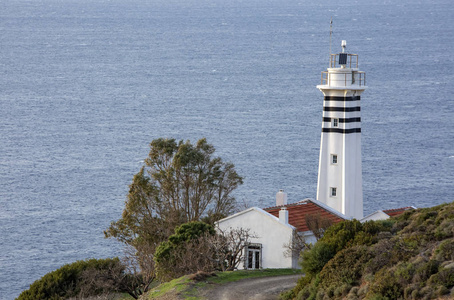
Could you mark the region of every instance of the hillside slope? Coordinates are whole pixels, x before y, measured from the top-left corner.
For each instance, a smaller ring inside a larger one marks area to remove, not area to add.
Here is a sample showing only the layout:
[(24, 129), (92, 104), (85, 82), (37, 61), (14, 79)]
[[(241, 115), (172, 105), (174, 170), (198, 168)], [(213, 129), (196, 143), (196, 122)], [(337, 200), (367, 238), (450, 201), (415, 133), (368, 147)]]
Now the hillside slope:
[[(242, 299), (238, 295), (228, 293), (224, 295), (226, 290), (232, 289), (233, 291), (243, 293), (242, 296), (255, 294), (254, 289), (263, 292), (268, 289), (275, 299), (280, 291), (290, 288), (295, 285), (297, 279), (301, 274), (300, 270), (288, 269), (263, 269), (261, 270), (245, 270), (209, 273), (201, 272), (194, 274), (184, 276), (162, 284), (156, 287), (141, 297), (140, 299), (152, 299), (167, 300), (190, 299), (194, 300), (199, 299)], [(281, 282), (275, 282), (281, 278), (286, 281), (285, 285)], [(253, 283), (248, 285), (247, 283)]]
[(284, 299), (443, 299), (452, 299), (454, 295), (454, 202), (434, 207), (410, 211), (394, 219), (383, 221), (360, 223), (356, 220), (343, 222), (328, 229), (324, 236), (311, 250), (304, 253), (303, 269), (307, 276), (300, 279), (296, 288), (281, 298)]

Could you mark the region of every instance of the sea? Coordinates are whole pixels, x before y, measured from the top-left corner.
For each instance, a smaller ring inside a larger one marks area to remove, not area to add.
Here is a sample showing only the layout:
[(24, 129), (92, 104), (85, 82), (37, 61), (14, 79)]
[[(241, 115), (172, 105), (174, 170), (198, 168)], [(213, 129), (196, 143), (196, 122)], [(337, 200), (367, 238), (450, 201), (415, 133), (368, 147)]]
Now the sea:
[[(84, 259), (123, 256), (123, 244), (104, 237), (103, 232), (111, 222), (120, 218), (133, 175), (140, 170), (153, 139), (162, 137), (195, 142), (204, 136), (216, 149), (216, 155), (234, 164), (245, 182), (233, 194), (241, 205), (265, 207), (274, 205), (276, 192), (282, 188), (288, 193), (289, 203), (315, 197), (322, 117), (323, 95), (316, 87), (329, 62), (329, 54), (341, 52), (341, 40), (347, 40), (347, 52), (359, 54), (359, 68), (367, 73), (367, 89), (362, 95), (362, 146), (364, 209), (366, 215), (376, 210), (409, 206), (428, 207), (453, 201), (454, 179), (454, 7), (451, 0), (345, 0), (339, 1), (282, 0), (2, 0), (0, 12), (0, 299), (14, 299), (34, 281), (65, 264)], [(330, 18), (334, 21), (330, 40)]]

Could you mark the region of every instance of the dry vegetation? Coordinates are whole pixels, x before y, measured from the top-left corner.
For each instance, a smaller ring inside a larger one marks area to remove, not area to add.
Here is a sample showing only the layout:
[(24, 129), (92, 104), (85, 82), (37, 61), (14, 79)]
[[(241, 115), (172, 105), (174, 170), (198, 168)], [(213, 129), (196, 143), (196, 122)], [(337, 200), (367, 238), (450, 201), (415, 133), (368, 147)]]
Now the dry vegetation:
[(434, 207), (407, 212), (398, 218), (385, 221), (367, 222), (362, 224), (355, 220), (340, 223), (328, 229), (323, 237), (309, 250), (303, 253), (303, 270), (307, 275), (301, 278), (296, 288), (282, 296), (283, 299), (431, 299), (450, 298), (454, 296), (454, 202)]

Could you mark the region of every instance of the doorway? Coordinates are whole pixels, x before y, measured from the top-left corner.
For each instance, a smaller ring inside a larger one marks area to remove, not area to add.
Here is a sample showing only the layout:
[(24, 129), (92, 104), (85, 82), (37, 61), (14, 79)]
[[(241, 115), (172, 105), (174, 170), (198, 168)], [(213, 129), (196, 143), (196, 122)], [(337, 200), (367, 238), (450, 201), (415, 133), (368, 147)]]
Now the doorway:
[(245, 250), (246, 255), (245, 256), (245, 269), (252, 269), (250, 270), (257, 269), (261, 269), (261, 251), (262, 247), (261, 244), (248, 244)]

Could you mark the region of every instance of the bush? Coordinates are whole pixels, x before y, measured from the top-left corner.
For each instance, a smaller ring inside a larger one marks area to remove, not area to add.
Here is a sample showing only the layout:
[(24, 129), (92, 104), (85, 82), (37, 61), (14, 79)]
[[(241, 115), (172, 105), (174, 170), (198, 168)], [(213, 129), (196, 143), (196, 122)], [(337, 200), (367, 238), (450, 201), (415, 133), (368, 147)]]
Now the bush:
[(302, 269), (305, 274), (310, 276), (314, 276), (319, 273), (328, 261), (335, 255), (336, 251), (332, 248), (335, 248), (331, 245), (322, 241), (318, 241), (310, 250), (303, 252), (302, 257), (302, 264), (301, 262)]
[(83, 278), (87, 271), (98, 273), (104, 270), (115, 270), (119, 273), (123, 272), (125, 268), (121, 264), (118, 258), (109, 259), (92, 259), (84, 261), (79, 261), (65, 265), (60, 268), (45, 275), (40, 279), (31, 284), (29, 289), (21, 293), (17, 299), (22, 300), (51, 299), (64, 299), (78, 296), (82, 293), (86, 296), (95, 296), (112, 290), (112, 286), (108, 287), (104, 286), (94, 286)]
[(282, 292), (279, 296), (279, 300), (291, 300), (295, 298), (295, 295), (294, 290), (288, 290), (290, 291)]
[(454, 270), (453, 268), (447, 269), (442, 268), (438, 273), (433, 275), (429, 278), (428, 283), (430, 285), (441, 285), (447, 288), (447, 289), (450, 288), (454, 287)]
[(324, 237), (320, 240), (334, 247), (335, 253), (353, 244), (353, 240), (354, 240), (357, 233), (363, 231), (363, 225), (357, 220), (348, 220), (335, 224), (326, 230)]
[(416, 273), (415, 277), (418, 282), (424, 282), (428, 280), (432, 275), (438, 272), (438, 268), (441, 262), (433, 260), (429, 260), (427, 263), (423, 264), (416, 270)]
[(299, 300), (307, 299), (308, 300), (315, 300), (317, 295), (317, 288), (320, 282), (320, 280), (318, 276), (316, 276), (311, 282), (311, 284), (307, 285), (304, 286), (302, 290), (298, 292), (296, 299)]
[(391, 299), (397, 299), (402, 298), (403, 294), (403, 287), (399, 283), (394, 273), (384, 267), (383, 269), (378, 272), (375, 276), (374, 281), (370, 288), (371, 297), (372, 295), (379, 298), (381, 297)]
[(297, 299), (375, 299), (432, 299), (454, 293), (454, 202), (430, 208), (409, 211), (396, 218), (384, 221), (367, 222), (362, 224), (355, 220), (341, 222), (329, 228), (321, 239), (309, 250), (303, 253), (302, 267), (307, 277), (299, 281), (293, 292)]
[[(157, 263), (163, 263), (170, 260), (174, 259), (174, 253), (181, 246), (186, 242), (196, 239), (206, 233), (213, 235), (215, 234), (214, 227), (210, 225), (203, 222), (192, 222), (183, 224), (175, 228), (175, 233), (169, 237), (167, 241), (161, 243), (156, 250), (154, 258)], [(173, 260), (171, 263), (175, 263)]]
[(337, 253), (335, 257), (328, 262), (320, 273), (320, 277), (321, 281), (320, 288), (328, 288), (331, 286), (338, 286), (341, 284), (345, 284), (354, 286), (359, 284), (358, 280), (362, 277), (366, 262), (371, 259), (372, 255), (367, 246), (356, 246), (351, 248), (345, 249)]
[(454, 219), (445, 219), (447, 220), (443, 220), (439, 226), (435, 229), (435, 234), (434, 234), (437, 239), (440, 240), (454, 237)]
[(209, 272), (215, 270), (214, 266), (218, 264), (213, 257), (214, 253), (208, 237), (216, 235), (213, 226), (202, 222), (189, 222), (175, 228), (175, 234), (171, 235), (167, 241), (161, 243), (157, 248), (154, 256), (154, 260), (156, 264), (156, 274), (161, 281), (169, 281), (175, 278), (200, 271), (204, 271)]
[(288, 295), (292, 295), (293, 298), (290, 299), (292, 299), (297, 295), (308, 285), (311, 283), (312, 279), (312, 277), (306, 274), (306, 275), (301, 277), (298, 281), (296, 286), (292, 291), (294, 292), (291, 294)]

